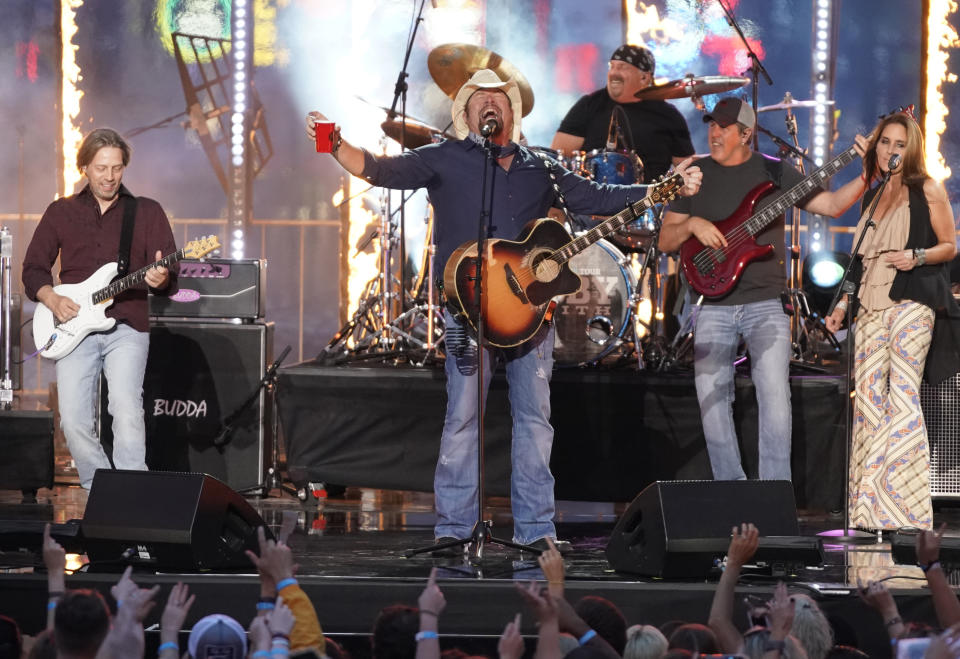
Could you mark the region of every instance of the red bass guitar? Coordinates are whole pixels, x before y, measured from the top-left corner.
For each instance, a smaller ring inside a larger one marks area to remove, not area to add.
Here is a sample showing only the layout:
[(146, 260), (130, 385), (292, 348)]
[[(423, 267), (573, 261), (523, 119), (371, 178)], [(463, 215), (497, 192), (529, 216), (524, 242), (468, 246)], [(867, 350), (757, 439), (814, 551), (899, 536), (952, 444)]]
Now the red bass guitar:
[(727, 295), (736, 285), (743, 271), (750, 262), (769, 256), (774, 250), (774, 245), (761, 245), (756, 242), (756, 236), (789, 208), (818, 188), (821, 184), (859, 156), (852, 145), (851, 147), (782, 194), (758, 212), (754, 212), (759, 203), (778, 189), (772, 181), (765, 182), (753, 188), (733, 214), (715, 225), (727, 239), (727, 246), (716, 249), (707, 247), (694, 237), (690, 237), (681, 247), (680, 254), (683, 270), (692, 288), (707, 298), (718, 298)]

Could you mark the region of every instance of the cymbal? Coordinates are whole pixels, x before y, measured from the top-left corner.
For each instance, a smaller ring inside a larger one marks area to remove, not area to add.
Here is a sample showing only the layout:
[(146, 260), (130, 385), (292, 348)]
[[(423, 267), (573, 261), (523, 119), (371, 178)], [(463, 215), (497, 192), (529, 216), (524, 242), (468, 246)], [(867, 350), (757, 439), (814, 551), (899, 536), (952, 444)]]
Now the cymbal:
[(429, 53), (427, 62), (430, 75), (443, 92), (453, 100), (456, 96), (458, 91), (475, 72), (484, 69), (492, 69), (503, 81), (512, 78), (518, 84), (522, 105), (522, 116), (528, 115), (534, 106), (534, 96), (531, 86), (523, 74), (512, 64), (497, 54), (480, 46), (462, 43), (451, 43), (437, 46)]
[(808, 108), (815, 107), (818, 105), (834, 105), (834, 100), (817, 101), (815, 100), (793, 100), (788, 102), (787, 101), (771, 105), (759, 107), (756, 112), (761, 112), (792, 109), (797, 108)]
[[(439, 141), (444, 138), (451, 139), (451, 136), (436, 128), (425, 123), (413, 119), (408, 116), (406, 120), (406, 124), (404, 133), (405, 139), (403, 146), (408, 149), (412, 149)], [(392, 120), (386, 120), (381, 125), (383, 132), (390, 138), (399, 143), (401, 142), (402, 122), (400, 117)]]
[(689, 75), (683, 78), (670, 81), (664, 84), (651, 86), (636, 92), (635, 97), (644, 100), (661, 100), (691, 97), (700, 97), (710, 94), (715, 94), (733, 90), (744, 86), (750, 82), (749, 78), (729, 76), (702, 76), (696, 77)]

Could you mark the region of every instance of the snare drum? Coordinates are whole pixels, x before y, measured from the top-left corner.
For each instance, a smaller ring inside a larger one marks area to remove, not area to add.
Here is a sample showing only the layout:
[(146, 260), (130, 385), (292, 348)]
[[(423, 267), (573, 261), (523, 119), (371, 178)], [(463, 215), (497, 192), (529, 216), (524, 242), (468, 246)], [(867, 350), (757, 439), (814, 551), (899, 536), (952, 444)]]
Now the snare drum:
[(643, 181), (643, 163), (634, 151), (625, 152), (593, 150), (583, 157), (583, 171), (586, 176), (599, 183), (606, 183), (632, 185)]
[(631, 298), (636, 287), (636, 279), (632, 271), (625, 266), (623, 254), (605, 240), (600, 240), (570, 259), (570, 266), (582, 279), (581, 289), (576, 293), (568, 295), (559, 302), (553, 314), (555, 333), (554, 359), (557, 366), (575, 366), (596, 363), (619, 346), (631, 325), (632, 310)]

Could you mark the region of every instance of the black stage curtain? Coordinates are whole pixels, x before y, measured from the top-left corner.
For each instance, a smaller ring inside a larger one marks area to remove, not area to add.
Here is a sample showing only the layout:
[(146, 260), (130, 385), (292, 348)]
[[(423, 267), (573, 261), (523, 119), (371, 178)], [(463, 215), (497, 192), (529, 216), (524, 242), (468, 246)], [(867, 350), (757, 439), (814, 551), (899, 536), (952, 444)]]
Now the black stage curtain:
[[(280, 369), (278, 399), (290, 478), (299, 485), (309, 482), (390, 489), (432, 491), (433, 473), (438, 453), (446, 399), (444, 374), (441, 370), (404, 367), (319, 366), (306, 363)], [(692, 374), (669, 375), (589, 369), (567, 369), (554, 372), (552, 386), (552, 423), (556, 431), (551, 463), (558, 499), (627, 502), (654, 480), (711, 479)], [(812, 510), (840, 511), (844, 485), (843, 378), (826, 376), (791, 377), (793, 421), (792, 469), (798, 508)], [(485, 426), (487, 494), (509, 497), (511, 419), (503, 371), (495, 375), (488, 398)], [(735, 419), (746, 471), (751, 478), (757, 475), (757, 422), (754, 389), (748, 378), (737, 378)]]

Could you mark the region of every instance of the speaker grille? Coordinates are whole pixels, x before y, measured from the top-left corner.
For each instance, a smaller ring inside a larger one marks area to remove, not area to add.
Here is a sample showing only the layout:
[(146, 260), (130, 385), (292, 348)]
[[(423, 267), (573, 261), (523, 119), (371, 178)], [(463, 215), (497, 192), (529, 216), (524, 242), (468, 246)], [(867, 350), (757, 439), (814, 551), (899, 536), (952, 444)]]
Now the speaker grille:
[(930, 484), (932, 497), (960, 498), (960, 374), (956, 374), (934, 387), (923, 381), (921, 385), (921, 405), (928, 434), (928, 443), (930, 450)]

